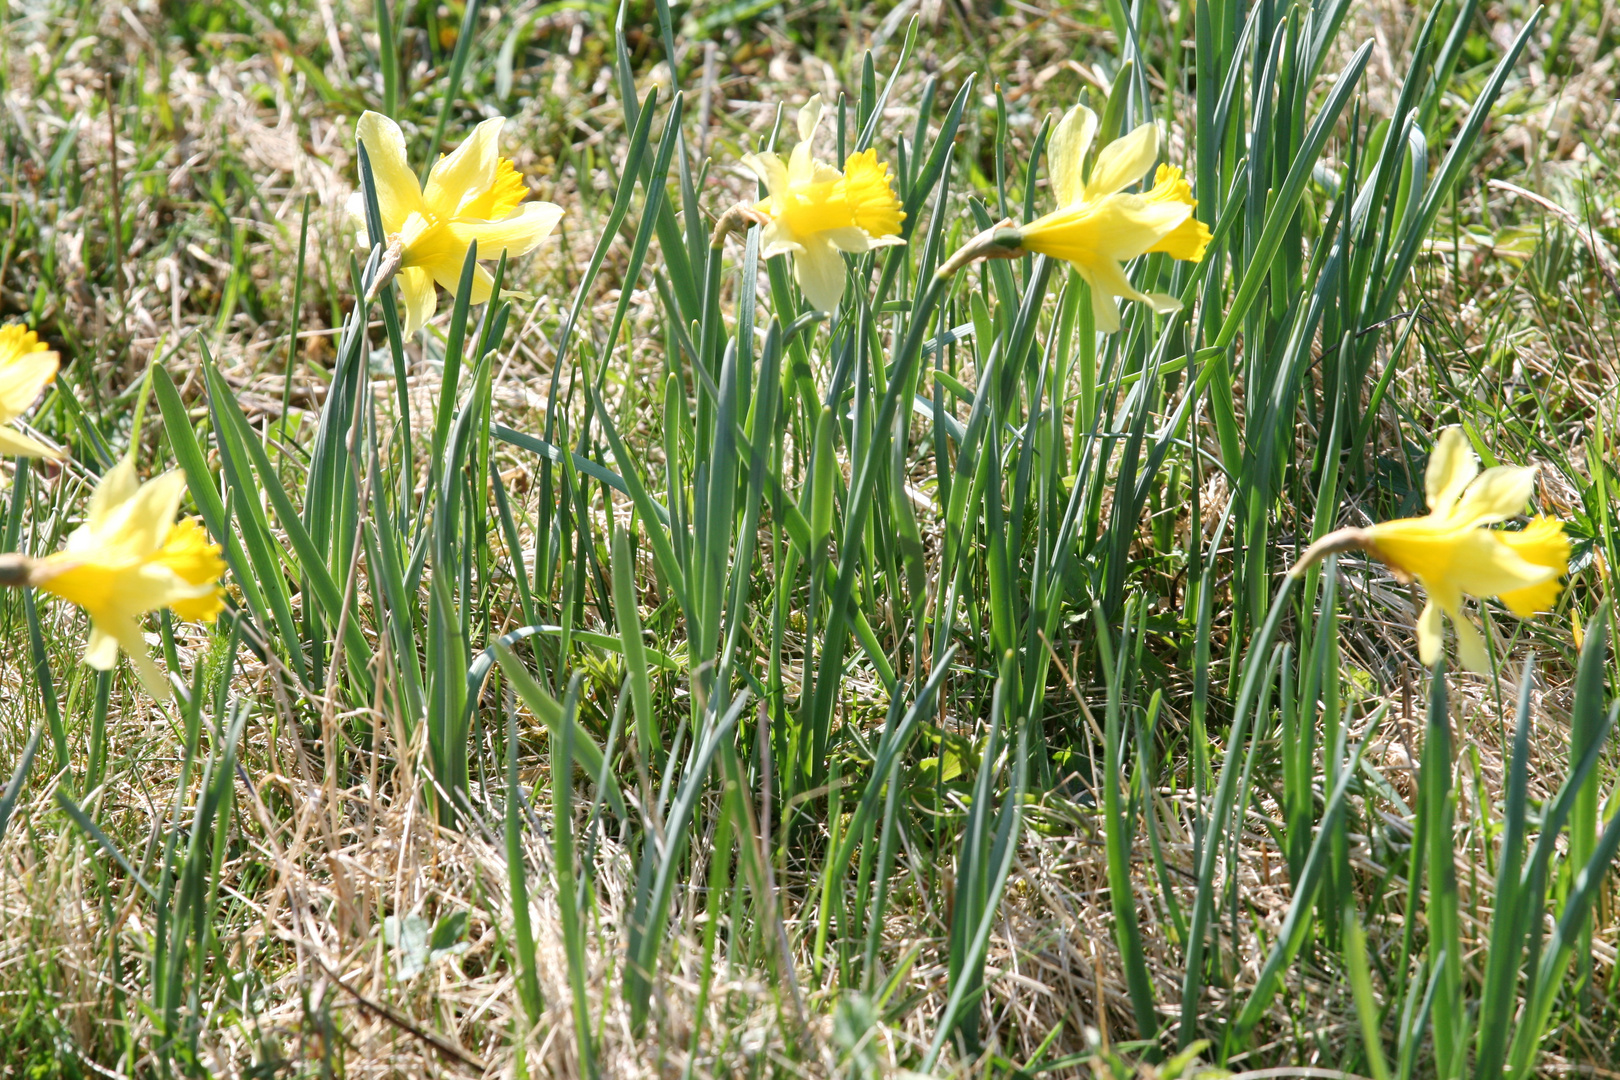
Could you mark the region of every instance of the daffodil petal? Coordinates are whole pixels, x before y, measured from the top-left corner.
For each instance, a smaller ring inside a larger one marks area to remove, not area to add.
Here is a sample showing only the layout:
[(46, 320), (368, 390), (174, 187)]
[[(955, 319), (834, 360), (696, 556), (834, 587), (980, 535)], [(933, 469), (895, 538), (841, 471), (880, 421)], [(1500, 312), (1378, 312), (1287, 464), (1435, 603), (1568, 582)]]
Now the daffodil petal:
[(854, 254), (862, 254), (873, 248), (872, 238), (864, 231), (856, 226), (825, 230), (821, 235), (824, 239), (842, 251)]
[(434, 278), (426, 269), (419, 267), (409, 267), (399, 272), (397, 276), (404, 308), (404, 321), (403, 332), (406, 337), (413, 337), (431, 319), (436, 308), (436, 295)]
[(87, 510), (87, 524), (94, 529), (99, 529), (107, 522), (113, 512), (132, 497), (140, 487), (133, 460), (126, 456), (121, 458), (104, 474), (91, 495)]
[(1491, 667), (1489, 654), (1481, 632), (1470, 619), (1459, 614), (1453, 614), (1453, 623), (1457, 636), (1459, 665), (1464, 669), (1475, 674), (1489, 675)]
[(1458, 497), (1479, 472), (1478, 462), (1466, 437), (1460, 427), (1448, 427), (1441, 432), (1430, 455), (1425, 474), (1425, 483), (1427, 502), (1432, 512), (1442, 517), (1448, 516)]
[(812, 141), (821, 121), (824, 109), (822, 96), (818, 93), (811, 96), (806, 103), (797, 113), (797, 128), (800, 142), (806, 142)]
[(119, 648), (119, 641), (118, 637), (102, 628), (100, 624), (92, 620), (83, 659), (92, 669), (104, 671), (112, 669), (116, 664)]
[(776, 153), (765, 152), (758, 154), (745, 154), (741, 160), (742, 166), (754, 176), (760, 183), (764, 184), (769, 195), (775, 196), (786, 191), (789, 185), (787, 166)]
[(61, 452), (5, 424), (0, 424), (0, 455), (34, 458), (61, 458)]
[(1415, 629), (1418, 643), (1420, 662), (1426, 667), (1432, 667), (1439, 659), (1443, 650), (1443, 626), (1442, 611), (1431, 599), (1424, 607), (1418, 618)]
[(0, 423), (8, 422), (27, 410), (35, 401), (46, 386), (55, 378), (59, 364), (58, 354), (50, 351), (34, 351), (21, 354), (0, 366)]
[(562, 207), (546, 202), (527, 202), (521, 204), (517, 212), (499, 221), (487, 222), (449, 221), (446, 228), (462, 251), (473, 241), (477, 241), (479, 258), (498, 258), (504, 249), (510, 259), (527, 254), (551, 233), (563, 214)]
[(1076, 271), (1089, 287), (1095, 330), (1105, 333), (1117, 332), (1121, 324), (1119, 308), (1113, 294), (1099, 284), (1095, 277), (1087, 266), (1076, 264)]
[[(359, 119), (356, 130), (357, 141), (364, 143), (373, 176), (381, 219), (385, 229), (391, 233), (397, 231), (411, 212), (420, 208), (423, 196), (416, 176), (409, 167), (403, 133), (393, 120), (379, 113), (366, 110)], [(359, 219), (364, 221), (364, 203), (361, 195)]]
[(1469, 485), (1451, 513), (1451, 521), (1458, 525), (1466, 524), (1481, 525), (1499, 522), (1522, 512), (1533, 494), (1536, 471), (1535, 467), (1497, 466), (1483, 472)]
[(794, 258), (795, 276), (806, 299), (817, 310), (832, 312), (841, 298), (845, 284), (845, 266), (837, 249), (824, 239), (816, 238), (807, 242)]
[(464, 206), (483, 195), (494, 182), (499, 158), (498, 141), (504, 118), (494, 117), (480, 123), (461, 145), (434, 165), (422, 194), (422, 201), (431, 212), (445, 219), (454, 218)]
[(1095, 164), (1089, 181), (1084, 188), (1085, 197), (1089, 200), (1099, 199), (1115, 193), (1140, 180), (1156, 162), (1158, 155), (1158, 128), (1151, 122), (1139, 126), (1128, 134), (1110, 143), (1102, 149)]
[(1095, 113), (1083, 104), (1078, 104), (1066, 112), (1053, 132), (1048, 147), (1048, 176), (1059, 207), (1068, 206), (1081, 198), (1083, 187), (1083, 162), (1098, 127), (1098, 119)]

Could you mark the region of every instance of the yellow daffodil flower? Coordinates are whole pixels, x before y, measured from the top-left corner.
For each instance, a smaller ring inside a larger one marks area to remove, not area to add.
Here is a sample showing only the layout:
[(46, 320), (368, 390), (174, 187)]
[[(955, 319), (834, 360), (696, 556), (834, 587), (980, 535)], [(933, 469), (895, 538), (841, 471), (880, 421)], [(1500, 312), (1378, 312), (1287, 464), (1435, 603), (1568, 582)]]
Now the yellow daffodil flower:
[(1421, 583), (1429, 598), (1416, 624), (1420, 661), (1432, 667), (1443, 649), (1443, 615), (1449, 616), (1457, 632), (1459, 660), (1465, 669), (1482, 673), (1489, 671), (1489, 658), (1481, 633), (1462, 613), (1462, 596), (1497, 597), (1519, 618), (1528, 618), (1553, 606), (1562, 588), (1560, 579), (1567, 574), (1570, 545), (1560, 521), (1539, 515), (1519, 532), (1482, 528), (1523, 512), (1533, 492), (1535, 468), (1497, 466), (1482, 472), (1463, 432), (1455, 427), (1443, 430), (1431, 456), (1425, 476), (1429, 515), (1378, 523), (1364, 529), (1341, 529), (1322, 538), (1310, 547), (1292, 572), (1296, 575), (1327, 554), (1359, 547), (1386, 563), (1398, 580)]
[[(129, 655), (147, 691), (157, 698), (166, 696), (165, 676), (148, 653), (140, 622), (146, 613), (169, 606), (180, 618), (211, 622), (223, 608), (223, 591), (218, 583), (225, 569), (218, 545), (212, 543), (197, 518), (174, 521), (186, 486), (182, 473), (173, 471), (139, 484), (132, 460), (126, 457), (103, 477), (90, 498), (86, 522), (70, 535), (63, 550), (39, 560), (24, 560), (21, 569), (1, 576), (10, 583), (25, 583), (77, 604), (89, 613), (92, 625), (83, 658), (93, 669), (111, 670), (121, 649)], [(17, 566), (19, 557), (10, 555), (7, 570)]]
[(746, 154), (741, 162), (766, 188), (769, 196), (751, 207), (750, 217), (765, 227), (761, 239), (763, 258), (792, 253), (795, 277), (807, 301), (817, 309), (831, 312), (842, 296), (846, 275), (840, 252), (858, 254), (880, 247), (905, 243), (898, 235), (905, 217), (886, 164), (878, 162), (875, 149), (849, 155), (842, 172), (813, 158), (812, 141), (823, 114), (822, 99), (816, 94), (798, 113), (799, 140), (786, 163), (773, 153)]
[(1101, 149), (1087, 179), (1083, 167), (1099, 123), (1091, 109), (1078, 104), (1063, 117), (1049, 140), (1048, 174), (1059, 208), (1020, 227), (1007, 220), (976, 237), (948, 260), (939, 273), (948, 275), (974, 259), (1040, 253), (1070, 263), (1090, 288), (1096, 329), (1117, 332), (1121, 322), (1116, 297), (1146, 303), (1162, 314), (1180, 309), (1176, 297), (1138, 292), (1125, 275), (1122, 264), (1150, 252), (1164, 252), (1181, 261), (1200, 261), (1212, 234), (1193, 214), (1196, 203), (1180, 169), (1160, 164), (1152, 188), (1138, 195), (1123, 190), (1141, 179), (1159, 157), (1158, 127), (1146, 123)]
[[(494, 117), (479, 124), (468, 139), (434, 165), (423, 188), (408, 165), (403, 134), (393, 119), (367, 110), (357, 122), (357, 140), (365, 145), (375, 183), (379, 210), (393, 261), (386, 273), (397, 269), (404, 306), (404, 333), (413, 336), (432, 316), (436, 308), (435, 282), (453, 293), (457, 289), (469, 247), (476, 240), (479, 258), (498, 258), (503, 250), (513, 259), (528, 253), (550, 234), (563, 213), (556, 204), (524, 201), (528, 188), (510, 160), (498, 155), (498, 138), (505, 118)], [(472, 303), (485, 303), (493, 290), (492, 274), (480, 265), (474, 274)], [(349, 210), (360, 224), (362, 245), (371, 246), (365, 232), (363, 196), (357, 191), (350, 199)]]
[(54, 380), (59, 366), (59, 356), (38, 339), (36, 333), (19, 324), (0, 325), (0, 454), (28, 457), (59, 457), (57, 451), (11, 427), (10, 423), (32, 405), (44, 388)]

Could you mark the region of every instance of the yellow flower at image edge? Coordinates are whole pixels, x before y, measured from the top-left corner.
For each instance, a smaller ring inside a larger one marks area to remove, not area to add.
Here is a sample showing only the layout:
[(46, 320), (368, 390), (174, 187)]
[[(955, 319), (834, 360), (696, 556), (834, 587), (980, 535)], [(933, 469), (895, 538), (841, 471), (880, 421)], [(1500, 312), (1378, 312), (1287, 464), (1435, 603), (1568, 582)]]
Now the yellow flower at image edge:
[(832, 311), (842, 297), (846, 274), (841, 252), (860, 254), (878, 247), (904, 244), (899, 234), (905, 217), (886, 164), (878, 162), (875, 149), (850, 154), (843, 171), (813, 159), (812, 142), (824, 111), (820, 95), (814, 95), (798, 114), (799, 139), (785, 164), (778, 155), (769, 152), (745, 155), (741, 162), (767, 189), (768, 197), (754, 205), (751, 215), (765, 224), (761, 240), (762, 257), (792, 254), (795, 278), (809, 303), (820, 311)]
[(164, 674), (148, 653), (140, 622), (147, 613), (170, 606), (180, 618), (211, 622), (223, 608), (223, 592), (218, 583), (225, 569), (219, 550), (195, 518), (174, 521), (185, 487), (184, 476), (175, 470), (142, 484), (138, 482), (132, 460), (125, 458), (105, 475), (91, 496), (86, 522), (71, 534), (63, 550), (32, 563), (28, 583), (84, 608), (92, 621), (84, 658), (92, 668), (111, 670), (121, 649), (128, 653), (147, 691), (158, 699), (167, 695)]
[[(435, 283), (456, 292), (469, 248), (476, 240), (479, 258), (497, 259), (504, 250), (511, 259), (527, 254), (552, 232), (563, 209), (547, 202), (523, 202), (528, 190), (512, 162), (498, 154), (498, 139), (505, 118), (485, 119), (455, 151), (435, 162), (424, 187), (409, 166), (402, 131), (390, 118), (367, 110), (357, 122), (356, 136), (368, 155), (386, 240), (400, 245), (399, 279), (404, 305), (404, 334), (413, 336), (433, 315), (437, 302)], [(492, 293), (493, 277), (480, 265), (474, 273), (472, 303), (484, 303)], [(349, 211), (361, 227), (361, 242), (369, 247), (372, 241), (365, 234), (365, 203), (358, 191), (350, 198)]]
[(1432, 667), (1443, 651), (1443, 616), (1449, 616), (1457, 632), (1459, 660), (1464, 668), (1481, 674), (1489, 671), (1489, 656), (1481, 633), (1462, 613), (1463, 596), (1496, 597), (1518, 617), (1525, 618), (1552, 609), (1562, 589), (1561, 578), (1567, 574), (1570, 544), (1560, 521), (1539, 515), (1520, 531), (1485, 528), (1523, 512), (1533, 492), (1535, 468), (1497, 466), (1482, 472), (1462, 430), (1448, 427), (1440, 435), (1424, 475), (1429, 515), (1377, 523), (1365, 529), (1342, 529), (1315, 542), (1293, 570), (1296, 574), (1329, 552), (1355, 547), (1365, 549), (1386, 563), (1400, 580), (1416, 580), (1429, 595), (1416, 627), (1421, 662)]
[(1146, 303), (1162, 314), (1180, 309), (1176, 297), (1137, 291), (1125, 275), (1122, 264), (1150, 252), (1163, 252), (1183, 261), (1200, 261), (1212, 234), (1193, 214), (1196, 203), (1180, 169), (1160, 164), (1153, 188), (1142, 194), (1125, 193), (1124, 189), (1142, 178), (1159, 157), (1159, 137), (1155, 124), (1144, 124), (1101, 149), (1087, 179), (1083, 164), (1099, 124), (1091, 109), (1077, 105), (1064, 116), (1053, 133), (1048, 154), (1050, 179), (1059, 208), (1016, 229), (1022, 249), (1069, 262), (1090, 287), (1096, 328), (1109, 333), (1118, 330), (1121, 321), (1115, 297)]
[(38, 339), (36, 333), (19, 324), (0, 326), (0, 454), (30, 457), (58, 457), (58, 452), (10, 426), (10, 422), (27, 410), (54, 379), (59, 368), (59, 356)]

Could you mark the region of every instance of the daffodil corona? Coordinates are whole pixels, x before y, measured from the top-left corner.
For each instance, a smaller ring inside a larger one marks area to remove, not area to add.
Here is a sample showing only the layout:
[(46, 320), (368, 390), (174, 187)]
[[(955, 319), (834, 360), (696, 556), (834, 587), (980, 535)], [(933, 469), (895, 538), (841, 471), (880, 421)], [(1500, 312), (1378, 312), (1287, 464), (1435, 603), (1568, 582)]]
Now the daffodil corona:
[(36, 333), (19, 324), (0, 325), (0, 454), (28, 457), (57, 457), (57, 451), (11, 427), (10, 423), (30, 407), (44, 388), (54, 380), (59, 366), (58, 354), (39, 341)]
[(950, 273), (980, 257), (1014, 257), (1031, 251), (1068, 262), (1090, 288), (1096, 329), (1107, 332), (1118, 331), (1121, 322), (1116, 297), (1146, 303), (1162, 314), (1180, 309), (1179, 300), (1163, 293), (1142, 293), (1132, 286), (1121, 264), (1148, 253), (1161, 252), (1183, 261), (1200, 261), (1212, 234), (1192, 213), (1197, 204), (1180, 169), (1159, 164), (1151, 189), (1139, 194), (1124, 191), (1152, 169), (1160, 152), (1157, 126), (1145, 123), (1100, 150), (1087, 178), (1084, 164), (1099, 124), (1091, 109), (1078, 104), (1063, 117), (1050, 139), (1047, 170), (1058, 208), (1020, 227), (1007, 220), (974, 238), (947, 262), (940, 273)]
[(167, 695), (164, 674), (149, 655), (140, 624), (145, 614), (168, 606), (182, 619), (212, 621), (223, 608), (223, 592), (218, 583), (226, 566), (197, 518), (175, 519), (186, 485), (182, 474), (174, 470), (143, 484), (138, 482), (132, 460), (125, 458), (104, 476), (91, 496), (86, 522), (70, 535), (64, 550), (38, 560), (6, 555), (0, 578), (7, 584), (28, 584), (78, 605), (90, 614), (91, 626), (84, 656), (88, 665), (99, 670), (111, 670), (121, 649), (129, 655), (147, 691), (157, 698)]
[(792, 253), (796, 280), (809, 303), (819, 310), (831, 311), (842, 297), (846, 274), (840, 252), (859, 254), (879, 247), (903, 244), (899, 234), (905, 216), (887, 168), (871, 148), (848, 156), (843, 172), (813, 158), (812, 143), (823, 113), (822, 99), (816, 94), (798, 113), (799, 140), (786, 163), (775, 153), (746, 154), (741, 162), (767, 188), (768, 197), (752, 206), (749, 217), (763, 225), (762, 254), (766, 258)]
[[(470, 245), (476, 241), (480, 258), (498, 258), (503, 250), (513, 258), (529, 253), (550, 234), (563, 213), (556, 204), (524, 200), (528, 190), (512, 162), (498, 154), (498, 139), (504, 119), (496, 116), (479, 124), (468, 139), (433, 166), (424, 188), (408, 165), (403, 134), (394, 120), (367, 110), (357, 123), (357, 138), (366, 148), (374, 180), (382, 224), (395, 259), (404, 305), (404, 333), (411, 336), (431, 318), (437, 306), (435, 282), (453, 293), (457, 289)], [(471, 302), (484, 303), (493, 291), (493, 276), (480, 265), (475, 272)], [(358, 192), (350, 198), (350, 212), (360, 224), (362, 243), (368, 245), (363, 196)]]
[(1384, 561), (1399, 580), (1419, 582), (1429, 596), (1416, 625), (1421, 662), (1433, 666), (1443, 650), (1443, 615), (1449, 616), (1457, 632), (1459, 661), (1466, 670), (1488, 672), (1489, 658), (1481, 633), (1462, 613), (1463, 596), (1496, 597), (1518, 617), (1527, 618), (1552, 608), (1562, 588), (1561, 579), (1568, 571), (1569, 541), (1559, 520), (1537, 515), (1519, 532), (1486, 528), (1523, 512), (1533, 492), (1535, 468), (1499, 466), (1483, 471), (1459, 427), (1442, 431), (1425, 472), (1428, 515), (1379, 523), (1364, 529), (1342, 529), (1321, 538), (1307, 550), (1292, 572), (1296, 575), (1329, 553), (1359, 548)]

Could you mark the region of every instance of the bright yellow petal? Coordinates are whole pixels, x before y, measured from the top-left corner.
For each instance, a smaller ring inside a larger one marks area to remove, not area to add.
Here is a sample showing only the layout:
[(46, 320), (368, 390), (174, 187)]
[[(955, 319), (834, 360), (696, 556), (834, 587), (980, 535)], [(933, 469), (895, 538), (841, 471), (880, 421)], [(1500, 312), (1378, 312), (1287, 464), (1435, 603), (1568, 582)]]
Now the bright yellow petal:
[(384, 228), (391, 234), (399, 230), (410, 213), (420, 208), (422, 200), (420, 186), (408, 163), (404, 138), (399, 126), (391, 119), (377, 112), (365, 111), (359, 119), (356, 130), (357, 141), (364, 143), (375, 183), (379, 210)]
[(1552, 610), (1563, 587), (1560, 579), (1568, 573), (1570, 542), (1560, 521), (1539, 515), (1522, 530), (1515, 532), (1503, 531), (1495, 534), (1529, 564), (1554, 569), (1558, 576), (1538, 585), (1518, 590), (1508, 590), (1498, 595), (1501, 600), (1517, 617), (1524, 618)]
[(1083, 163), (1098, 126), (1098, 119), (1095, 113), (1083, 104), (1078, 104), (1066, 112), (1053, 132), (1048, 148), (1048, 176), (1058, 207), (1068, 206), (1081, 198), (1083, 187)]
[(529, 253), (552, 232), (563, 212), (561, 207), (546, 202), (530, 202), (522, 205), (517, 212), (503, 219), (491, 221), (476, 221), (458, 220), (447, 223), (447, 231), (463, 254), (471, 242), (477, 241), (479, 259), (497, 259), (504, 249), (509, 258), (516, 258)]
[(1432, 512), (1442, 517), (1448, 516), (1458, 497), (1479, 471), (1478, 462), (1466, 437), (1460, 427), (1448, 427), (1442, 431), (1434, 446), (1426, 469), (1425, 480), (1427, 502)]
[(1536, 469), (1532, 467), (1496, 466), (1481, 473), (1469, 486), (1451, 513), (1451, 523), (1459, 525), (1466, 524), (1481, 525), (1499, 522), (1523, 512), (1533, 492)]
[(480, 123), (455, 151), (439, 160), (433, 167), (423, 192), (423, 202), (431, 213), (445, 220), (460, 216), (466, 207), (485, 195), (495, 183), (499, 161), (498, 140), (505, 118), (495, 117)]
[(1103, 148), (1093, 168), (1089, 182), (1084, 185), (1084, 196), (1088, 201), (1100, 199), (1113, 194), (1138, 181), (1152, 168), (1158, 156), (1158, 131), (1156, 125), (1150, 122), (1142, 125)]

